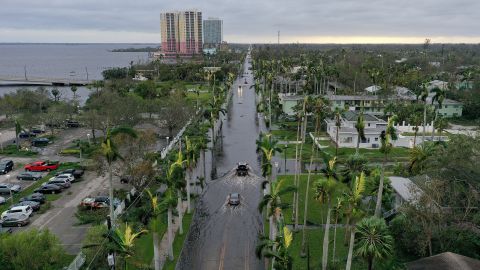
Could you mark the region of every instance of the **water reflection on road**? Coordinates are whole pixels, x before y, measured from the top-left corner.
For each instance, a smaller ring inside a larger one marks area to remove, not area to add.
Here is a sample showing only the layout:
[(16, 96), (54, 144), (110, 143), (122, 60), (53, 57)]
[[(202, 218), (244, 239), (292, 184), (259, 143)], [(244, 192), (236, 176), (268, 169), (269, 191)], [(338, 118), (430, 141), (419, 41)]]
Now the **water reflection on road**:
[[(241, 269), (246, 270), (265, 269), (262, 263), (255, 255), (255, 248), (258, 237), (263, 228), (262, 219), (257, 209), (262, 194), (261, 187), (262, 178), (255, 176), (260, 174), (255, 142), (261, 129), (256, 123), (255, 90), (249, 88), (253, 81), (252, 75), (248, 74), (245, 78), (238, 79), (233, 87), (233, 99), (229, 106), (228, 113), (223, 122), (222, 139), (219, 138), (220, 150), (215, 159), (218, 178), (209, 181), (208, 186), (197, 204), (195, 217), (176, 269)], [(233, 169), (239, 161), (245, 161), (249, 163), (253, 173), (246, 177), (237, 177)], [(228, 205), (228, 194), (237, 192), (241, 195), (240, 205), (233, 207)], [(245, 64), (245, 72), (249, 72), (249, 64)], [(207, 164), (212, 161), (207, 153)]]

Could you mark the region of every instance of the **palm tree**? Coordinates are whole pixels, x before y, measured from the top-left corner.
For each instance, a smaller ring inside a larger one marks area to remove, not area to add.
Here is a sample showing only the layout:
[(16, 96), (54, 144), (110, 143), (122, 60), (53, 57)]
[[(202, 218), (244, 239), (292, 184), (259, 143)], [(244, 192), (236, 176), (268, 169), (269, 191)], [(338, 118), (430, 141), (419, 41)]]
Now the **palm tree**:
[(323, 204), (327, 203), (327, 215), (323, 241), (322, 264), (322, 269), (325, 270), (327, 269), (328, 258), (329, 242), (330, 217), (331, 213), (331, 198), (335, 192), (335, 188), (337, 177), (336, 168), (336, 157), (328, 161), (328, 166), (324, 169), (322, 169), (322, 172), (327, 179), (318, 180), (315, 186), (315, 199)]
[[(162, 197), (162, 201), (160, 202), (159, 207), (162, 211), (167, 210), (167, 236), (168, 246), (167, 251), (169, 260), (172, 261), (174, 260), (173, 247), (173, 228), (172, 224), (173, 214), (173, 210), (177, 205), (178, 203), (175, 188), (175, 184), (170, 177), (167, 176), (168, 188), (164, 193)], [(172, 172), (168, 173), (172, 175)], [(172, 167), (169, 168), (172, 170)]]
[[(298, 227), (299, 207), (299, 196), (298, 191), (300, 178), (302, 159), (304, 140), (301, 140), (300, 149), (298, 149), (298, 141), (302, 138), (303, 123), (306, 125), (306, 112), (305, 114), (307, 99), (305, 96), (303, 103), (302, 110), (297, 111), (298, 122), (297, 131), (295, 159), (296, 163), (295, 164), (295, 168), (294, 183), (297, 190), (294, 194), (294, 205), (293, 209), (294, 213), (294, 228), (296, 231)], [(305, 124), (304, 122), (305, 117)], [(300, 164), (300, 169), (299, 167)]]
[(113, 181), (112, 164), (118, 159), (123, 159), (119, 153), (117, 148), (112, 140), (114, 136), (120, 134), (124, 134), (132, 137), (133, 138), (137, 138), (137, 134), (134, 129), (127, 127), (118, 127), (113, 129), (107, 128), (106, 135), (101, 145), (101, 151), (106, 160), (108, 165), (109, 175), (109, 195), (110, 201), (109, 205), (110, 211), (110, 218), (114, 227), (116, 218), (114, 214), (113, 197)]
[(55, 86), (51, 91), (51, 92), (54, 97), (54, 101), (57, 102), (59, 98), (60, 92)]
[(414, 138), (413, 145), (415, 148), (416, 144), (416, 140), (419, 129), (420, 124), (421, 126), (422, 119), (421, 121), (421, 116), (415, 112), (410, 118), (410, 123), (415, 126), (413, 127), (414, 133)]
[(346, 270), (350, 270), (353, 256), (353, 250), (355, 238), (355, 226), (351, 226), (356, 223), (356, 220), (364, 214), (360, 208), (360, 205), (362, 200), (365, 189), (365, 174), (362, 172), (356, 179), (353, 184), (350, 190), (345, 194), (344, 193), (346, 206), (345, 212), (347, 217), (347, 225), (350, 226), (350, 236), (348, 256), (347, 257)]
[(186, 176), (186, 180), (187, 202), (187, 209), (188, 213), (191, 213), (191, 203), (190, 198), (191, 194), (190, 187), (191, 178), (193, 177), (193, 169), (196, 165), (197, 161), (197, 145), (188, 138), (188, 136), (185, 136), (185, 142), (186, 146), (185, 153), (186, 158), (185, 163), (188, 171), (188, 175)]
[(357, 241), (355, 244), (355, 251), (356, 255), (365, 258), (368, 264), (368, 270), (373, 270), (373, 263), (374, 259), (379, 260), (385, 259), (391, 257), (393, 253), (393, 238), (390, 234), (387, 225), (385, 224), (385, 220), (375, 217), (369, 217), (361, 220), (356, 226), (357, 236)]
[(20, 133), (24, 130), (20, 123), (16, 118), (15, 120), (15, 137), (16, 137), (15, 141), (17, 149), (18, 150), (20, 149), (19, 136)]
[(421, 91), (420, 95), (421, 99), (424, 103), (423, 120), (423, 128), (422, 143), (426, 142), (425, 141), (426, 130), (427, 114), (427, 98), (429, 94), (428, 85), (428, 83), (424, 82), (421, 86)]
[[(355, 127), (357, 131), (357, 138), (356, 153), (358, 156), (359, 150), (360, 140), (365, 140), (365, 131), (364, 133), (365, 126), (365, 122), (364, 120), (363, 109), (359, 114), (357, 118), (357, 123), (356, 121)], [(338, 133), (338, 130), (337, 131)]]
[(274, 239), (275, 237), (274, 225), (280, 220), (280, 214), (281, 210), (289, 207), (289, 205), (281, 202), (281, 196), (296, 191), (296, 188), (293, 186), (283, 186), (286, 180), (284, 178), (278, 182), (272, 183), (272, 192), (269, 194), (265, 194), (258, 206), (258, 209), (261, 213), (266, 206), (267, 208), (267, 216), (269, 217), (270, 231), (269, 233), (270, 239)]
[(339, 140), (339, 130), (341, 126), (341, 117), (342, 115), (345, 111), (346, 110), (339, 107), (336, 107), (333, 112), (335, 117), (336, 134), (336, 138), (335, 143), (336, 143), (335, 156), (338, 156)]
[(73, 94), (73, 100), (77, 99), (76, 98), (76, 93), (78, 89), (77, 86), (73, 85), (71, 86), (71, 90)]
[(353, 154), (348, 156), (346, 160), (342, 162), (343, 167), (341, 171), (342, 176), (342, 181), (348, 183), (352, 182), (355, 178), (357, 176), (362, 172), (364, 172), (368, 170), (368, 164), (369, 160), (363, 155), (359, 154)]
[(168, 176), (171, 188), (177, 192), (176, 199), (177, 197), (177, 209), (179, 221), (179, 234), (182, 235), (183, 233), (183, 213), (182, 195), (182, 191), (185, 187), (185, 172), (184, 165), (186, 161), (184, 160), (182, 151), (179, 149), (177, 156), (177, 160), (173, 163), (172, 163), (170, 167)]
[(435, 145), (432, 143), (426, 143), (415, 147), (410, 150), (409, 155), (409, 164), (408, 168), (410, 173), (415, 174), (422, 173), (424, 169), (427, 165), (427, 161), (429, 157), (433, 155), (435, 151)]
[(380, 136), (381, 142), (380, 152), (384, 154), (384, 158), (382, 164), (382, 168), (379, 188), (378, 190), (376, 206), (375, 211), (375, 216), (380, 217), (382, 208), (381, 206), (382, 202), (383, 188), (384, 182), (385, 166), (387, 161), (388, 155), (394, 147), (392, 141), (397, 139), (397, 135), (394, 126), (396, 119), (395, 115), (388, 119), (386, 130), (382, 132)]
[(127, 258), (131, 257), (133, 254), (134, 241), (142, 234), (147, 232), (147, 230), (142, 230), (138, 232), (133, 232), (131, 226), (126, 223), (124, 229), (116, 228), (112, 229), (108, 234), (108, 238), (112, 241), (113, 245), (113, 251), (117, 254), (119, 254), (124, 257), (125, 263), (125, 270), (128, 270)]
[(339, 217), (341, 214), (342, 209), (344, 206), (344, 202), (343, 197), (339, 197), (338, 199), (337, 197), (337, 201), (333, 210), (334, 211), (335, 219), (334, 237), (333, 241), (332, 260), (333, 263), (336, 264), (336, 244), (338, 221)]
[(158, 198), (157, 196), (153, 196), (151, 192), (147, 188), (147, 193), (150, 199), (151, 206), (153, 211), (153, 218), (150, 225), (151, 225), (151, 230), (153, 234), (154, 257), (154, 264), (155, 270), (161, 270), (160, 245), (159, 238), (158, 232), (159, 234), (160, 220), (160, 209), (159, 205)]
[[(432, 89), (432, 92), (436, 94), (432, 97), (432, 105), (434, 105), (435, 100), (438, 104), (438, 107), (435, 107), (435, 117), (434, 122), (437, 120), (438, 116), (438, 112), (442, 107), (444, 101), (446, 97), (446, 91), (443, 89), (436, 87)], [(431, 140), (433, 141), (434, 138), (435, 126), (432, 128)]]
[(293, 240), (293, 235), (291, 231), (280, 221), (277, 225), (280, 232), (273, 241), (267, 237), (261, 235), (259, 243), (256, 247), (255, 251), (256, 255), (259, 259), (263, 257), (272, 259), (272, 269), (279, 270), (291, 270), (293, 266), (293, 259), (290, 255), (288, 251), (291, 244)]
[(441, 141), (442, 134), (445, 129), (448, 128), (448, 124), (449, 124), (447, 119), (443, 117), (440, 117), (436, 119), (434, 123), (435, 128), (438, 129), (439, 133), (439, 141)]

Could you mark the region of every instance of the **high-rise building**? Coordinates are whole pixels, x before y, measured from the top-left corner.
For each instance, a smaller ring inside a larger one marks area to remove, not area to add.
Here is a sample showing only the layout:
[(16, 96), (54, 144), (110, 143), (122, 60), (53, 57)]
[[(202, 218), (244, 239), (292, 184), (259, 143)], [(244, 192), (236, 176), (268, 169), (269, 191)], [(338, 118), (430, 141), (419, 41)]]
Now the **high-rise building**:
[(190, 57), (194, 55), (202, 53), (202, 13), (195, 10), (187, 10), (189, 11), (173, 12), (169, 12), (161, 13), (160, 18), (161, 33), (162, 49), (162, 53), (168, 58), (180, 56), (181, 57)]
[(215, 46), (215, 47), (222, 43), (223, 39), (223, 21), (217, 18), (208, 18), (206, 21), (205, 19), (203, 23), (204, 37), (204, 46), (210, 47)]

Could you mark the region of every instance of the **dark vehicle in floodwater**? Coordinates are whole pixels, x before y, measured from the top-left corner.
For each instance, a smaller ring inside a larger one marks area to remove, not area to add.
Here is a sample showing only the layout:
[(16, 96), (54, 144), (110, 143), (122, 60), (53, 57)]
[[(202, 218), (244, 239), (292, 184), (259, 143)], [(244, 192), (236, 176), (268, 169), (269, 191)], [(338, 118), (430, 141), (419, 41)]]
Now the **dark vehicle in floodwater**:
[(229, 193), (228, 204), (234, 206), (241, 204), (240, 203), (240, 194), (238, 193), (231, 193), (230, 195)]
[(41, 204), (45, 203), (46, 199), (44, 195), (40, 193), (34, 193), (32, 194), (22, 198), (19, 200), (20, 202), (29, 201), (39, 202)]
[(47, 138), (36, 138), (32, 140), (31, 145), (31, 146), (36, 147), (42, 147), (47, 146), (50, 142), (51, 141)]
[(248, 175), (248, 164), (244, 162), (239, 162), (241, 163), (238, 163), (236, 171), (237, 176), (244, 176)]
[(13, 168), (14, 164), (12, 160), (1, 160), (0, 163), (0, 172), (1, 174), (5, 174), (13, 170)]

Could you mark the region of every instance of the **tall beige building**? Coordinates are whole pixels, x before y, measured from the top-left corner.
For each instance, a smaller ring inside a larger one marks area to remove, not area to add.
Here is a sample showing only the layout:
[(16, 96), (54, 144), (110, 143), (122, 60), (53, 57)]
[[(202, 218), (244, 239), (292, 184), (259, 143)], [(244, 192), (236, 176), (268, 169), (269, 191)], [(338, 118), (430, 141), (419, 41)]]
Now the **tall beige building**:
[(202, 13), (195, 10), (188, 10), (190, 11), (170, 12), (161, 13), (160, 17), (161, 35), (162, 53), (168, 58), (180, 56), (181, 57), (190, 57), (194, 55), (202, 53)]

